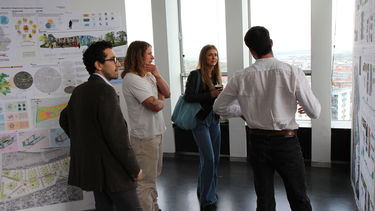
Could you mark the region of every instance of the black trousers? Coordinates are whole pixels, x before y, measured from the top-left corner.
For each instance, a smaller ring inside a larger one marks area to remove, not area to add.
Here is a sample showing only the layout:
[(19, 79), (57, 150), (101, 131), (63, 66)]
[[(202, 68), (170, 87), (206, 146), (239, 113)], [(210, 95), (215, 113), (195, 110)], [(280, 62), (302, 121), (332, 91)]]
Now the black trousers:
[(280, 175), (284, 183), (289, 203), (292, 211), (311, 211), (312, 209), (309, 199), (306, 192), (305, 169), (301, 148), (297, 136), (270, 136), (250, 135), (250, 140), (251, 144), (250, 151), (250, 161), (252, 165), (254, 173), (254, 182), (257, 199), (257, 211), (276, 211), (276, 204), (274, 196), (274, 178), (275, 170)]
[(136, 189), (132, 189), (132, 190), (120, 192), (105, 192), (94, 191), (94, 194), (96, 211), (141, 211), (143, 210), (140, 204), (136, 193)]

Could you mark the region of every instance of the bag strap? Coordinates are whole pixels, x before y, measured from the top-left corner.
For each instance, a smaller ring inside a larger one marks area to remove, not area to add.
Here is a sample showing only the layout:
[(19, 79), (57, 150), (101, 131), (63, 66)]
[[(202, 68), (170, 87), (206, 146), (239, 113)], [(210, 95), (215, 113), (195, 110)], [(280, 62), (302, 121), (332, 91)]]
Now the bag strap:
[(199, 90), (201, 79), (200, 81), (200, 77), (201, 73), (200, 75), (200, 70), (197, 70), (197, 72), (196, 76), (197, 74), (196, 79), (196, 85), (195, 94), (197, 94)]

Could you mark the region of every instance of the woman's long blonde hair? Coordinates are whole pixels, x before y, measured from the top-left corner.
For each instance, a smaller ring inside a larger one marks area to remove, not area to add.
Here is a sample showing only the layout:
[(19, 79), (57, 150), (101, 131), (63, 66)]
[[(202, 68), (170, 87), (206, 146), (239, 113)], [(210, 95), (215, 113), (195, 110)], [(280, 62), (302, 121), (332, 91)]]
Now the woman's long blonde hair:
[[(204, 84), (205, 84), (208, 86), (209, 90), (213, 90), (215, 88), (213, 83), (210, 77), (209, 73), (209, 69), (211, 68), (207, 63), (206, 55), (209, 50), (213, 49), (217, 51), (218, 52), (216, 47), (213, 45), (206, 45), (201, 49), (198, 63), (197, 68), (200, 69), (201, 74), (201, 78)], [(216, 65), (214, 67), (211, 74), (212, 74), (212, 77), (214, 77), (219, 85), (221, 85), (222, 84), (220, 67), (219, 66), (219, 55), (218, 57), (218, 61)]]
[(145, 55), (146, 51), (151, 45), (148, 43), (144, 41), (134, 41), (129, 45), (124, 61), (124, 70), (121, 74), (122, 79), (127, 73), (132, 72), (133, 72), (142, 77), (144, 77), (147, 73), (145, 69)]

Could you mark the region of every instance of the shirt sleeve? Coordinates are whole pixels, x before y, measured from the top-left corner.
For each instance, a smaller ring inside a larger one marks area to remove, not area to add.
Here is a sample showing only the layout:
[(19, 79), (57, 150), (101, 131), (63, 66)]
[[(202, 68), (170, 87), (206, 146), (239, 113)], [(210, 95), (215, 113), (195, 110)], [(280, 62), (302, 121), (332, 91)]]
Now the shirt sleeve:
[(310, 118), (315, 119), (319, 118), (321, 107), (320, 103), (313, 93), (308, 81), (303, 72), (303, 71), (299, 70), (298, 72), (297, 70), (296, 85), (296, 97), (298, 101), (299, 104), (301, 105), (305, 112)]
[(233, 117), (238, 117), (242, 115), (242, 112), (239, 104), (237, 98), (238, 92), (238, 88), (235, 77), (233, 77), (228, 83), (227, 85), (217, 98), (214, 103), (213, 107), (213, 111), (217, 114), (228, 118)]
[[(152, 92), (152, 88), (149, 82), (148, 84), (145, 80), (148, 80), (145, 78), (141, 78), (140, 76), (132, 74), (133, 75), (129, 75), (129, 77), (126, 81), (127, 86), (130, 92), (135, 98), (139, 103), (143, 103), (146, 99), (152, 96), (154, 96)], [(147, 77), (149, 76), (144, 76)]]

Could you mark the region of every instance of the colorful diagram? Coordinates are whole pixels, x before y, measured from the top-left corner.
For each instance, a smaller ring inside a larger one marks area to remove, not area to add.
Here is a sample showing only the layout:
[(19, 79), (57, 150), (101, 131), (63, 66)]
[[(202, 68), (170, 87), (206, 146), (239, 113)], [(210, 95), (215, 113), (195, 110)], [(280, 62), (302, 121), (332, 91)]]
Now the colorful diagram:
[(66, 106), (69, 100), (69, 97), (63, 96), (65, 97), (51, 98), (43, 98), (31, 99), (31, 108), (32, 118), (33, 124), (35, 128), (44, 128), (48, 129), (52, 128), (56, 128), (60, 127), (59, 124), (59, 119), (60, 113)]
[(25, 101), (21, 101), (17, 102), (7, 102), (5, 105), (5, 129), (8, 130), (13, 130), (24, 129), (29, 128), (29, 122), (28, 117), (27, 106)]
[(8, 103), (7, 102), (5, 109), (6, 107), (6, 112), (22, 112), (27, 110), (27, 106), (25, 101), (20, 101), (22, 102)]
[(25, 147), (29, 147), (34, 145), (37, 144), (37, 143), (45, 138), (46, 138), (46, 136), (36, 135), (38, 134), (34, 134), (32, 135), (23, 141), (22, 142), (22, 146)]
[(6, 16), (0, 16), (0, 24), (3, 25), (7, 25), (9, 22), (9, 18)]
[(50, 19), (48, 19), (46, 25), (45, 23), (45, 27), (48, 29), (51, 29), (56, 27), (54, 20)]
[(4, 95), (4, 96), (10, 93), (11, 92), (10, 87), (10, 83), (5, 79), (9, 77), (10, 76), (4, 73), (1, 73), (0, 76), (0, 93)]
[(4, 134), (0, 135), (0, 153), (11, 152), (17, 151), (18, 149), (17, 138), (16, 134), (12, 133), (14, 134)]
[(58, 38), (56, 37), (52, 34), (44, 34), (39, 37), (39, 39), (41, 42), (40, 48), (79, 48), (83, 46), (87, 46), (94, 42), (95, 41), (99, 39), (97, 38), (92, 36), (86, 35), (78, 36), (62, 37)]
[(34, 38), (37, 32), (37, 24), (32, 20), (25, 17), (22, 17), (24, 18), (18, 20), (16, 25), (15, 26), (15, 27), (17, 34), (21, 36), (24, 41), (33, 41)]
[(15, 142), (16, 139), (15, 136), (7, 135), (5, 136), (0, 137), (0, 149), (4, 149)]
[(64, 104), (49, 106), (38, 107), (37, 111), (36, 122), (38, 123), (51, 119), (59, 117), (60, 113), (67, 105), (66, 103)]
[(18, 139), (19, 147), (19, 151), (37, 152), (44, 151), (46, 147), (47, 148), (50, 147), (49, 135), (48, 130), (31, 130), (33, 131), (21, 132), (19, 134)]
[(22, 40), (23, 40), (24, 44), (26, 43), (33, 44), (31, 45), (35, 44), (35, 42), (34, 40), (37, 33), (37, 25), (33, 20), (26, 18), (28, 17), (23, 17), (16, 22), (18, 23), (14, 26), (18, 35), (21, 36)]
[(105, 40), (111, 42), (114, 48), (115, 47), (125, 45), (127, 44), (127, 33), (124, 31), (116, 31), (118, 32), (111, 31), (98, 38), (93, 36), (87, 35), (76, 36), (64, 37), (56, 37), (52, 34), (44, 34), (40, 36), (39, 35), (39, 39), (41, 42), (40, 48), (79, 48), (83, 46), (88, 46), (92, 43), (99, 40)]

